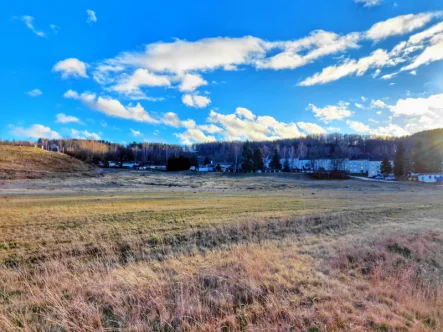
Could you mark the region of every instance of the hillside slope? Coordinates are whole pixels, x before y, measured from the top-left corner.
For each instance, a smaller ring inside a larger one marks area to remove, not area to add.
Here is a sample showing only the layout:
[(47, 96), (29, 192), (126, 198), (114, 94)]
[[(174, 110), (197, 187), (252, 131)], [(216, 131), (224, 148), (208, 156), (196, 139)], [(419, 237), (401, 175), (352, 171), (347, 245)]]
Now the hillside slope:
[(57, 177), (76, 174), (79, 175), (90, 173), (93, 169), (90, 165), (86, 164), (79, 160), (60, 153), (46, 151), (38, 148), (17, 146), (0, 145), (0, 179), (21, 179), (30, 178)]

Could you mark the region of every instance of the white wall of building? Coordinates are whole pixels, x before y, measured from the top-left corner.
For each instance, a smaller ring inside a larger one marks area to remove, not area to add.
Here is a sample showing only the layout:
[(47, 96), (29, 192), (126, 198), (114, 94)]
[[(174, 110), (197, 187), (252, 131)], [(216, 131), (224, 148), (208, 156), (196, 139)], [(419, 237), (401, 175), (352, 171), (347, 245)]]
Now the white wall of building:
[(418, 177), (418, 181), (428, 183), (436, 183), (438, 179), (443, 179), (443, 173), (437, 173), (435, 174), (420, 174)]

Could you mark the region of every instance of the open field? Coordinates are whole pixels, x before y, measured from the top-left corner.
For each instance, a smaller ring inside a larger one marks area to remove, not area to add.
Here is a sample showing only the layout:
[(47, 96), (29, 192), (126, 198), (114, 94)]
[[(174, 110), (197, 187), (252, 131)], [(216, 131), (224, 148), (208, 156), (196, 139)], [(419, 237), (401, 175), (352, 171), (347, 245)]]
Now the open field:
[(215, 174), (161, 173), (113, 171), (103, 177), (61, 178), (55, 180), (3, 181), (0, 186), (0, 330), (91, 331), (101, 330), (158, 331), (239, 331), (243, 330), (280, 331), (441, 331), (443, 327), (443, 187), (414, 184), (378, 183), (355, 180), (339, 181), (312, 181), (300, 175), (238, 176)]

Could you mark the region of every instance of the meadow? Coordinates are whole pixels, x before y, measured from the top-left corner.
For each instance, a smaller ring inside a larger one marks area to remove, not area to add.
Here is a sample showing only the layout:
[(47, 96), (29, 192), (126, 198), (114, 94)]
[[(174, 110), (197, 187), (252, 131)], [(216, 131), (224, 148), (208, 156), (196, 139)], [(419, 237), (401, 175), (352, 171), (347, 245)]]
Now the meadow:
[(443, 329), (443, 188), (416, 184), (372, 183), (357, 180), (337, 181), (314, 181), (296, 175), (240, 176), (115, 172), (100, 178), (69, 178), (56, 180), (6, 181), (0, 184), (0, 330), (7, 331), (320, 331), (438, 331)]

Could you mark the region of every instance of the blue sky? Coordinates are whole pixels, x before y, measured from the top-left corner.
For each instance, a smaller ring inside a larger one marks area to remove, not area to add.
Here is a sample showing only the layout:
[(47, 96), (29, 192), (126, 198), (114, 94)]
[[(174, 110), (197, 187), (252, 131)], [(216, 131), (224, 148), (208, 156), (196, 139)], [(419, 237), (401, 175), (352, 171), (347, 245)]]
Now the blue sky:
[(6, 1), (0, 5), (0, 41), (3, 46), (0, 59), (2, 102), (0, 108), (0, 139), (69, 138), (103, 139), (116, 142), (151, 141), (186, 144), (217, 140), (267, 140), (333, 132), (399, 136), (443, 126), (443, 2), (439, 0), (405, 0), (275, 1), (271, 3), (262, 1), (197, 1), (191, 2), (131, 1), (121, 2), (99, 1), (17, 1)]

